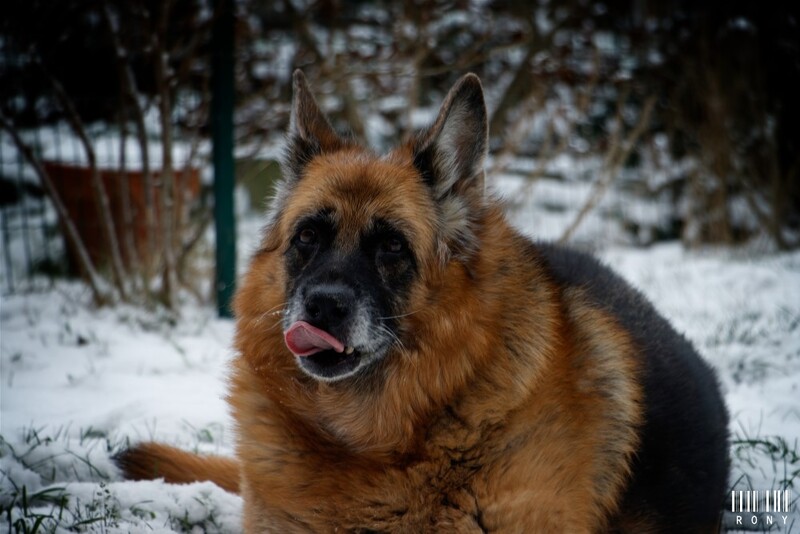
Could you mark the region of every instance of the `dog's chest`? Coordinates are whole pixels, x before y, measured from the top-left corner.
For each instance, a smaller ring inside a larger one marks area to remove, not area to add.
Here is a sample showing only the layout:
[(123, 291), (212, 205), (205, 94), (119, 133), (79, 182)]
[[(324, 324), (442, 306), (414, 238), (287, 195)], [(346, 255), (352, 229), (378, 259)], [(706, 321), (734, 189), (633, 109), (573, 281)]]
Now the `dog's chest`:
[(359, 468), (343, 465), (337, 477), (344, 485), (331, 512), (341, 520), (339, 526), (344, 531), (412, 532), (448, 531), (453, 532), (485, 532), (478, 495), (483, 478), (491, 466), (487, 465), (490, 456), (485, 447), (478, 445), (480, 436), (473, 435), (459, 424), (450, 422), (437, 425), (436, 433), (428, 436), (422, 449), (414, 458), (374, 465), (364, 465)]
[(437, 454), (405, 466), (394, 466), (384, 470), (368, 471), (352, 480), (350, 498), (344, 499), (335, 513), (341, 517), (343, 529), (353, 531), (412, 532), (432, 531), (483, 532), (480, 508), (475, 489), (475, 483), (480, 471), (480, 463), (458, 451), (437, 451)]

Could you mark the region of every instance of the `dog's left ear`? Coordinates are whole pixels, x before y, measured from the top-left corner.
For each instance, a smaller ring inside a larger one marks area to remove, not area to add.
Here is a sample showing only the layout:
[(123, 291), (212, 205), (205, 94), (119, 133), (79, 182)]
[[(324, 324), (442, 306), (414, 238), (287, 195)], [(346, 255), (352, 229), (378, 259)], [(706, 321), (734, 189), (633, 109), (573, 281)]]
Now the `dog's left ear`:
[(467, 74), (458, 81), (449, 92), (433, 125), (412, 141), (414, 165), (432, 191), (432, 195), (438, 206), (440, 235), (439, 256), (445, 263), (451, 256), (464, 260), (469, 259), (479, 247), (475, 226), (478, 212), (483, 204), (484, 194), (484, 165), (488, 144), (488, 129), (487, 114), (480, 80), (475, 74)]
[(459, 79), (449, 92), (442, 105), (436, 120), (430, 128), (418, 135), (414, 142), (414, 164), (434, 193), (437, 201), (453, 194), (483, 196), (484, 172), (483, 167), (488, 145), (488, 130), (487, 113), (480, 79), (474, 74), (470, 73)]
[(317, 103), (305, 77), (301, 70), (297, 69), (293, 74), (293, 96), (288, 137), (283, 159), (284, 167), (284, 177), (291, 182), (300, 179), (306, 166), (315, 156), (327, 152), (332, 152), (343, 148), (349, 144), (348, 140), (338, 135)]

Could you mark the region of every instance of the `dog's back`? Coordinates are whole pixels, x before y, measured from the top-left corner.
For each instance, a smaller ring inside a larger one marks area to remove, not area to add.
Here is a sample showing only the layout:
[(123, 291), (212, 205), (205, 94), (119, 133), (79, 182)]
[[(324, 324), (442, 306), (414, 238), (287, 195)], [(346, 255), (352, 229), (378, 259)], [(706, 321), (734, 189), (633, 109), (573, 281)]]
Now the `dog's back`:
[(620, 508), (623, 516), (638, 517), (655, 525), (668, 525), (672, 532), (691, 532), (699, 522), (711, 528), (719, 518), (723, 496), (728, 484), (728, 417), (715, 374), (699, 356), (691, 344), (668, 323), (638, 291), (590, 255), (549, 243), (537, 243), (535, 255), (542, 258), (544, 267), (561, 286), (583, 288), (595, 305), (613, 314), (639, 347), (638, 353), (642, 363), (639, 379), (643, 387), (644, 424), (640, 432), (640, 445), (632, 465), (633, 475)]

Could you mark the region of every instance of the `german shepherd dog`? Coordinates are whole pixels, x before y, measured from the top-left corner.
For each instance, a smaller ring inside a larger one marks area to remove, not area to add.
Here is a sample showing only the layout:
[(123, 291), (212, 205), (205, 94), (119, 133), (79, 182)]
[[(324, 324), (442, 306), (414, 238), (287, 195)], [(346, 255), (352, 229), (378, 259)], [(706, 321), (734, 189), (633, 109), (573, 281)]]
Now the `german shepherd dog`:
[(450, 90), (433, 125), (383, 156), (336, 132), (319, 108), (302, 73), (297, 70), (283, 175), (271, 206), (263, 239), (240, 285), (235, 302), (237, 328), (229, 400), (236, 423), (236, 460), (196, 455), (150, 442), (125, 451), (117, 461), (130, 478), (163, 478), (169, 482), (211, 480), (243, 496), (245, 532), (678, 532), (717, 532), (728, 479), (728, 415), (713, 371), (642, 295), (590, 256), (554, 245), (532, 242), (509, 225), (498, 202), (484, 194), (484, 161), (487, 151), (487, 114), (480, 80), (469, 73)]

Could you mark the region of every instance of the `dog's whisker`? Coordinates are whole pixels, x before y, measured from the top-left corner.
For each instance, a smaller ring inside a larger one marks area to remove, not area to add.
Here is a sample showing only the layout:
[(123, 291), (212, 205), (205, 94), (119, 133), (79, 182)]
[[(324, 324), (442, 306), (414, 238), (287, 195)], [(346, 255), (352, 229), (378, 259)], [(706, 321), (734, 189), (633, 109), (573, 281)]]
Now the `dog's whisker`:
[[(263, 321), (268, 318), (278, 316), (283, 316), (286, 312), (286, 302), (279, 304), (260, 314), (256, 320), (259, 322)], [(270, 330), (276, 326), (274, 324), (267, 329)], [(278, 319), (278, 323), (280, 323), (282, 319)]]
[(390, 329), (384, 324), (378, 324), (378, 330), (386, 335), (399, 347), (402, 352), (407, 354), (408, 352), (404, 344), (397, 334)]
[(388, 320), (401, 318), (409, 316), (417, 313), (422, 310), (416, 310), (407, 313), (395, 315), (393, 316), (380, 317), (377, 319), (382, 320)]
[(283, 302), (263, 312), (263, 315), (272, 314), (280, 312), (280, 313), (284, 313), (286, 308), (285, 308), (288, 303), (289, 302)]

